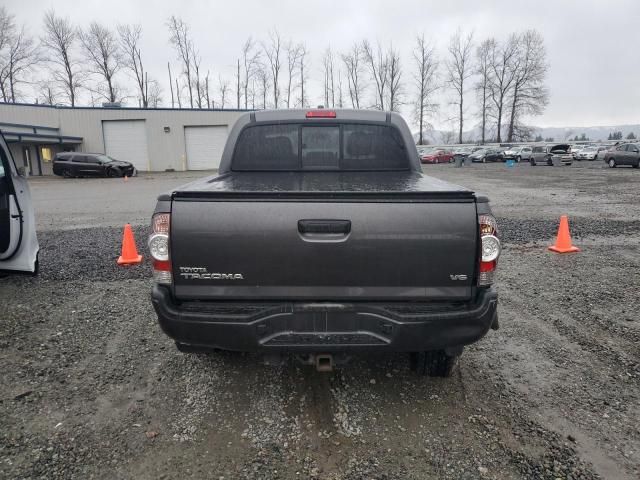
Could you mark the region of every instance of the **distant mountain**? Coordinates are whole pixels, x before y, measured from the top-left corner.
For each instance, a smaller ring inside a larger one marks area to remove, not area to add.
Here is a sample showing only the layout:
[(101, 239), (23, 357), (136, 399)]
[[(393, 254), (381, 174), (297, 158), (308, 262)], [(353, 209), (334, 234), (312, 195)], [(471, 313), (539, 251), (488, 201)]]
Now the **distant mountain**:
[[(627, 125), (601, 126), (583, 127), (532, 127), (535, 136), (539, 135), (545, 138), (552, 138), (556, 141), (560, 141), (573, 140), (577, 134), (578, 138), (584, 133), (587, 138), (592, 141), (606, 141), (610, 133), (621, 131), (624, 139), (632, 131), (640, 140), (640, 124), (629, 124)], [(453, 132), (440, 130), (427, 130), (423, 132), (423, 137), (429, 144), (441, 144), (456, 143), (457, 136)], [(462, 133), (465, 143), (474, 143), (479, 140), (481, 136), (479, 127)], [(416, 141), (418, 140), (418, 132), (413, 135)]]

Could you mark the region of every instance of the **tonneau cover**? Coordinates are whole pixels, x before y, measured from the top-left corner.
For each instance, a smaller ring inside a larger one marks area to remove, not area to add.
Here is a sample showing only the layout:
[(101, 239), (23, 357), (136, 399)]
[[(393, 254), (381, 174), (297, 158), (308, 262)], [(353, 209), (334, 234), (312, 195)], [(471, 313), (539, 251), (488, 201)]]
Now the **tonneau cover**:
[(472, 199), (475, 192), (463, 187), (412, 171), (390, 172), (232, 172), (224, 175), (204, 178), (178, 188), (173, 192), (173, 196), (178, 198), (193, 197), (255, 195), (279, 196), (289, 194), (307, 196), (334, 194), (339, 196), (343, 194), (351, 195), (384, 196), (388, 194), (414, 196), (423, 194)]

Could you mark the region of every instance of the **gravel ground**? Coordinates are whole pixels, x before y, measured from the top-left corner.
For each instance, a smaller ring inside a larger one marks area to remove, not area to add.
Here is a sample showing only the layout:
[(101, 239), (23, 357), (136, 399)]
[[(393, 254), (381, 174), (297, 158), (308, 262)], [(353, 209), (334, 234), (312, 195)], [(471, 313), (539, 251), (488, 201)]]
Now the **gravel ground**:
[[(466, 350), (452, 379), (423, 379), (410, 372), (404, 354), (358, 358), (332, 373), (321, 373), (291, 361), (280, 367), (264, 366), (256, 355), (224, 353), (210, 356), (181, 355), (159, 329), (149, 300), (150, 270), (147, 264), (129, 268), (115, 267), (123, 223), (132, 221), (140, 247), (148, 230), (143, 224), (154, 202), (146, 198), (185, 181), (184, 173), (139, 177), (117, 186), (122, 214), (110, 207), (103, 218), (83, 196), (107, 196), (115, 183), (91, 180), (91, 189), (78, 181), (50, 179), (34, 182), (41, 241), (41, 274), (37, 277), (0, 278), (0, 478), (310, 478), (325, 479), (522, 478), (575, 479), (640, 477), (640, 338), (638, 286), (640, 282), (640, 201), (637, 195), (640, 171), (628, 169), (604, 170), (596, 162), (565, 168), (481, 165), (456, 169), (449, 165), (425, 167), (432, 175), (490, 193), (506, 246), (499, 265), (500, 328)], [(546, 252), (562, 213), (570, 214), (572, 233), (583, 252), (565, 257)], [(61, 184), (74, 213), (66, 218)], [(55, 197), (56, 209), (47, 200), (49, 192)]]

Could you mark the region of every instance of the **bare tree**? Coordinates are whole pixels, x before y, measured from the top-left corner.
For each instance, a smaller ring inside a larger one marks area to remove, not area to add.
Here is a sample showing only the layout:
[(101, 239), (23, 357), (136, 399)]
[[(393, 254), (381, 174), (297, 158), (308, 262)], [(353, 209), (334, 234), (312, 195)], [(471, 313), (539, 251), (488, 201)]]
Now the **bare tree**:
[(349, 95), (352, 107), (352, 108), (360, 109), (360, 103), (363, 92), (364, 86), (362, 82), (362, 67), (363, 69), (362, 49), (360, 43), (354, 43), (351, 49), (348, 53), (342, 55), (341, 57), (346, 69)]
[(434, 47), (427, 42), (422, 34), (416, 38), (416, 46), (413, 52), (413, 56), (415, 63), (415, 71), (414, 78), (417, 94), (416, 100), (414, 104), (414, 115), (419, 127), (419, 133), (418, 144), (422, 145), (424, 143), (423, 132), (425, 127), (432, 128), (431, 124), (427, 121), (427, 117), (437, 109), (437, 104), (433, 103), (432, 97), (438, 88), (437, 81), (437, 72), (438, 64), (436, 56), (434, 52)]
[(270, 39), (269, 44), (263, 44), (263, 48), (268, 64), (273, 95), (273, 105), (275, 109), (279, 108), (280, 92), (280, 82), (279, 84), (280, 73), (282, 66), (281, 52), (282, 48), (282, 43), (280, 35), (278, 31), (275, 29), (269, 33)]
[[(150, 88), (148, 76), (143, 63), (140, 44), (141, 42), (142, 30), (140, 25), (130, 25), (126, 24), (117, 26), (120, 41), (121, 59), (124, 68), (128, 70), (135, 81), (138, 94), (139, 104), (146, 109), (149, 105), (149, 92)], [(170, 84), (172, 90), (172, 81), (170, 77)]]
[[(244, 105), (245, 109), (248, 108), (248, 90), (250, 84), (256, 75), (261, 66), (261, 52), (258, 48), (257, 50), (255, 41), (250, 36), (242, 47), (242, 64), (243, 68), (241, 81), (244, 94)], [(238, 93), (238, 108), (240, 108), (240, 97)], [(240, 70), (238, 66), (238, 75), (240, 75)]]
[(162, 101), (161, 95), (162, 93), (162, 89), (158, 81), (145, 79), (145, 94), (147, 101), (147, 107), (152, 108), (158, 108)]
[(385, 101), (388, 78), (388, 59), (378, 43), (377, 48), (375, 51), (366, 39), (362, 43), (362, 50), (364, 62), (368, 68), (375, 84), (376, 90), (376, 100), (375, 107), (381, 110), (385, 110)]
[(464, 124), (464, 98), (466, 82), (473, 74), (472, 64), (472, 49), (473, 33), (464, 36), (459, 28), (451, 38), (448, 48), (449, 57), (445, 64), (447, 73), (447, 84), (456, 92), (456, 99), (453, 103), (458, 106), (458, 142), (462, 143), (463, 130)]
[(190, 37), (188, 25), (182, 19), (172, 15), (167, 22), (170, 34), (170, 42), (178, 54), (178, 59), (182, 62), (183, 73), (186, 78), (186, 83), (189, 95), (189, 100), (191, 108), (194, 106), (192, 68), (192, 59), (193, 45)]
[(334, 87), (335, 83), (334, 76), (334, 59), (333, 52), (329, 46), (325, 51), (322, 59), (323, 73), (324, 103), (324, 107), (335, 107), (335, 91)]
[(295, 87), (294, 83), (299, 61), (303, 48), (302, 44), (293, 44), (290, 40), (285, 47), (287, 60), (287, 72), (286, 103), (287, 108), (291, 108), (293, 88)]
[(337, 93), (338, 91), (337, 98), (337, 107), (340, 108), (344, 108), (344, 100), (343, 89), (342, 72), (338, 65), (337, 82)]
[(5, 48), (9, 45), (10, 41), (11, 35), (15, 30), (15, 21), (14, 16), (9, 13), (3, 4), (0, 8), (0, 52), (4, 52)]
[(299, 59), (299, 79), (300, 95), (298, 100), (298, 104), (301, 108), (305, 108), (308, 104), (307, 98), (305, 92), (305, 83), (307, 79), (307, 73), (305, 73), (306, 67), (306, 61), (308, 53), (304, 44), (300, 44), (301, 48)]
[(492, 80), (491, 57), (495, 40), (491, 39), (486, 39), (480, 44), (476, 50), (476, 69), (475, 71), (478, 76), (478, 80), (474, 86), (479, 107), (479, 115), (481, 123), (481, 143), (485, 145), (487, 128), (487, 119), (490, 108), (490, 88)]
[(265, 67), (261, 66), (257, 71), (256, 77), (260, 88), (260, 94), (262, 98), (262, 102), (261, 106), (262, 110), (267, 108), (267, 97), (269, 93), (270, 85), (270, 77), (269, 73)]
[(205, 104), (204, 85), (201, 79), (200, 68), (201, 70), (201, 57), (191, 42), (189, 46), (190, 51), (190, 55), (192, 65), (191, 69), (192, 73), (192, 80), (191, 90), (195, 90), (195, 105), (201, 110)]
[(546, 75), (548, 67), (546, 61), (546, 52), (542, 35), (535, 30), (527, 30), (518, 37), (517, 60), (514, 80), (510, 98), (511, 109), (507, 141), (513, 141), (516, 136), (521, 139), (528, 139), (532, 134), (531, 130), (517, 123), (520, 117), (526, 114), (540, 115), (548, 102), (548, 92), (544, 85)]
[(220, 108), (224, 109), (226, 105), (226, 99), (229, 92), (229, 84), (228, 80), (224, 79), (220, 76), (218, 78), (218, 88), (220, 100)]
[(508, 98), (508, 94), (511, 89), (518, 67), (518, 39), (517, 35), (513, 34), (504, 43), (499, 44), (493, 40), (491, 44), (491, 71), (490, 92), (491, 100), (495, 108), (494, 114), (496, 121), (496, 140), (499, 144), (502, 140), (502, 123), (505, 105)]
[(449, 144), (453, 143), (456, 137), (457, 132), (456, 132), (454, 127), (454, 129), (441, 132), (441, 137), (443, 145), (444, 144)]
[(49, 52), (47, 59), (51, 67), (52, 80), (59, 85), (63, 95), (67, 98), (72, 107), (75, 106), (78, 91), (81, 87), (84, 79), (83, 73), (79, 69), (78, 62), (75, 56), (75, 46), (77, 38), (76, 30), (68, 18), (58, 17), (52, 9), (45, 14), (44, 21), (43, 35), (40, 42)]
[(39, 92), (36, 103), (47, 105), (57, 105), (57, 93), (53, 84), (49, 81), (43, 81), (38, 84)]
[(403, 91), (403, 87), (401, 82), (402, 74), (400, 55), (398, 51), (394, 49), (392, 45), (389, 48), (387, 55), (389, 95), (389, 111), (398, 111), (401, 102), (401, 98)]
[(119, 88), (116, 84), (114, 78), (122, 65), (118, 42), (115, 33), (108, 28), (96, 22), (91, 22), (87, 30), (78, 29), (78, 35), (86, 61), (90, 73), (97, 75), (99, 79), (94, 92), (100, 96), (102, 96), (109, 102), (116, 102), (120, 94)]
[(40, 60), (39, 54), (33, 38), (28, 36), (24, 26), (18, 30), (13, 22), (13, 16), (7, 14), (5, 8), (0, 6), (0, 28), (7, 29), (2, 32), (0, 40), (0, 92), (4, 101), (14, 103), (20, 98), (19, 86), (28, 82), (27, 77)]

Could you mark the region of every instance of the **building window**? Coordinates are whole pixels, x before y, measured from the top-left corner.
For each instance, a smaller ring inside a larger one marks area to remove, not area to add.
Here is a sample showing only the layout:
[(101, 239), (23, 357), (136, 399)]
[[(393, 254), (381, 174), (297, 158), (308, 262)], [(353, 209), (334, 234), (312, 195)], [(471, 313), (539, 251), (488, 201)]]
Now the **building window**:
[(41, 147), (41, 157), (44, 162), (51, 162), (53, 158), (53, 152), (51, 148), (49, 147)]

